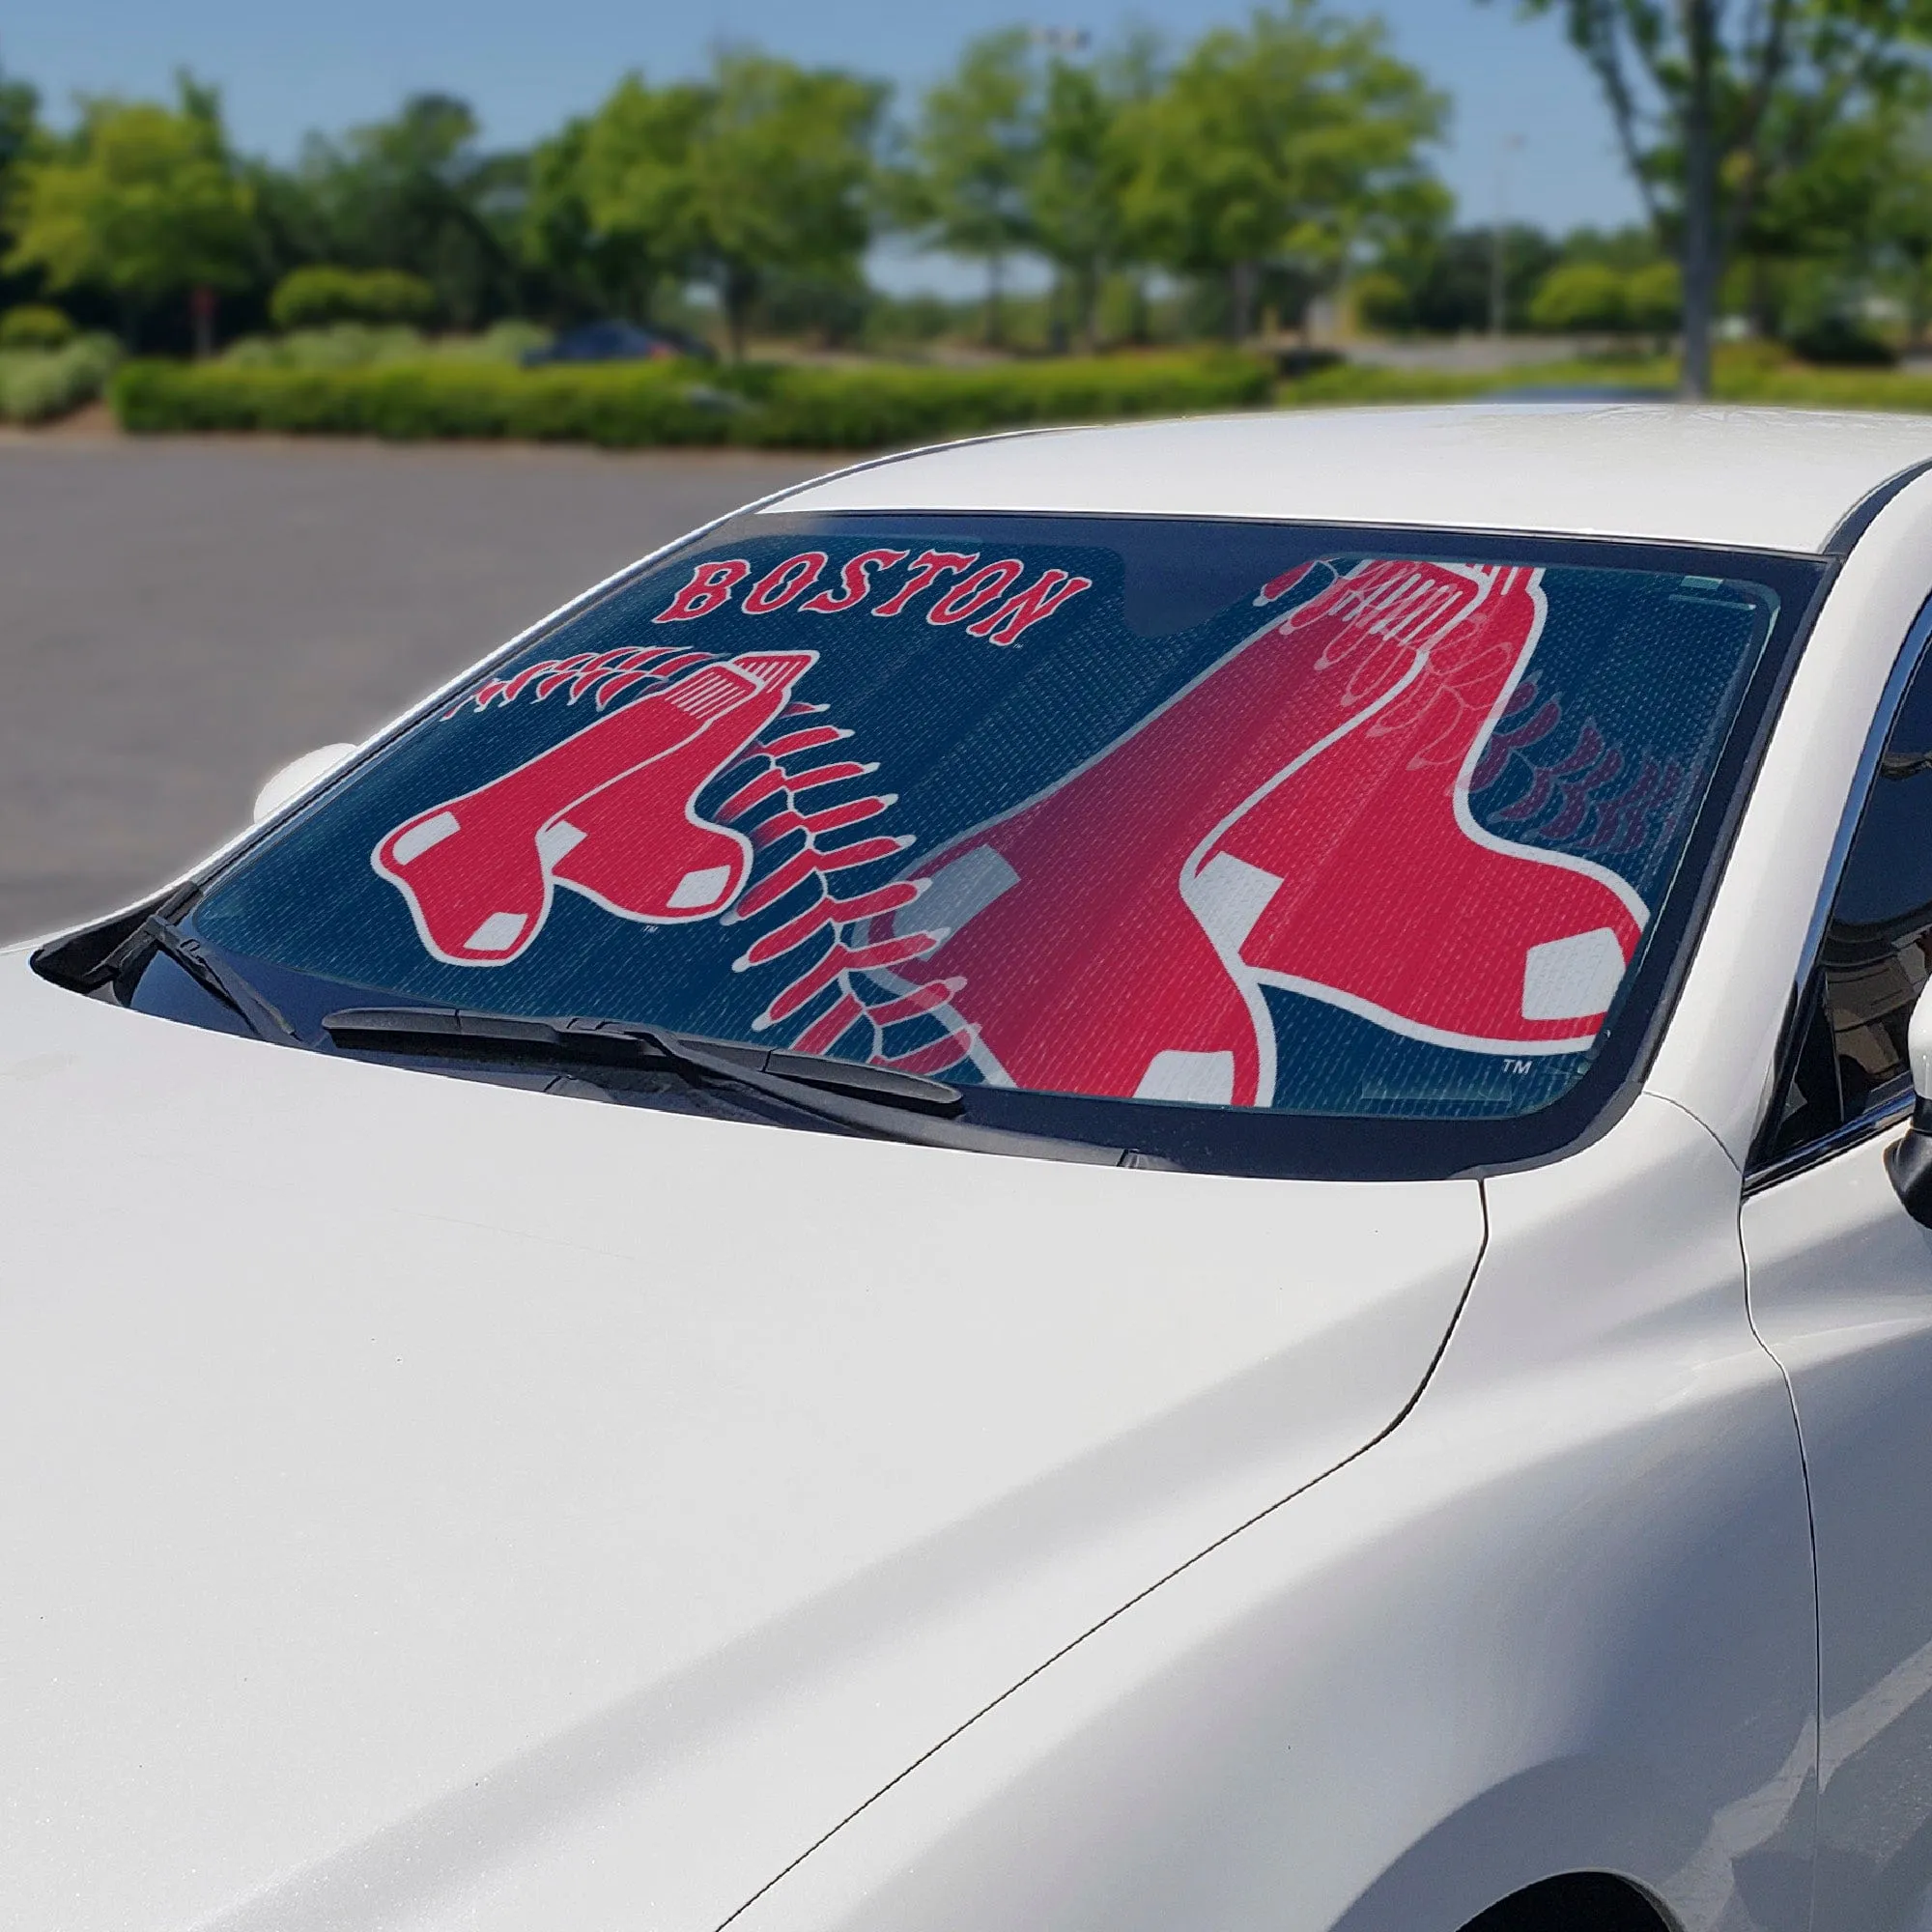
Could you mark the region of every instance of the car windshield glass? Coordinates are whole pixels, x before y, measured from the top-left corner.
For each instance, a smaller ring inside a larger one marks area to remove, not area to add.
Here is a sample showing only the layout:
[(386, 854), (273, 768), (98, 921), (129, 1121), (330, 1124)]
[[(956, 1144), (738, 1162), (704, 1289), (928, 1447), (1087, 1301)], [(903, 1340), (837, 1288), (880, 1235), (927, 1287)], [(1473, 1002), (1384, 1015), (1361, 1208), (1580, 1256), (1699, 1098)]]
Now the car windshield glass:
[(1793, 561), (1605, 546), (1484, 543), (1187, 521), (749, 516), (626, 580), (491, 667), (215, 876), (188, 923), (231, 957), (345, 986), (500, 1012), (593, 1014), (886, 1065), (980, 1090), (1281, 1115), (1451, 1122), (1515, 1119), (1550, 1106), (1581, 1078), (1609, 1037), (1765, 645), (1812, 582)]

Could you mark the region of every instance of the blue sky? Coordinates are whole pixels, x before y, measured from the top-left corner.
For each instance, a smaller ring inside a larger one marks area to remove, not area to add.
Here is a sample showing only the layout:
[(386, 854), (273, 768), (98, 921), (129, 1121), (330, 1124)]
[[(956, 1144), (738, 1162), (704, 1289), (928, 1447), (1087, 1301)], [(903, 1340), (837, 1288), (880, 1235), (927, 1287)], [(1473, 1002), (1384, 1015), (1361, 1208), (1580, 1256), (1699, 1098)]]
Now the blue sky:
[[(1177, 43), (1246, 11), (1224, 0), (952, 0), (946, 7), (856, 0), (691, 0), (683, 7), (585, 0), (555, 10), (522, 0), (472, 0), (460, 10), (435, 0), (334, 0), (325, 9), (232, 0), (36, 0), (0, 25), (0, 65), (38, 83), (57, 119), (73, 93), (162, 94), (179, 64), (220, 85), (240, 146), (286, 157), (307, 128), (333, 128), (386, 113), (407, 91), (438, 86), (472, 100), (493, 142), (523, 143), (596, 100), (621, 71), (637, 65), (659, 78), (697, 69), (718, 41), (752, 41), (807, 62), (845, 64), (889, 77), (908, 96), (939, 72), (970, 33), (1018, 20), (1106, 35), (1130, 18), (1151, 25)], [(1513, 0), (1330, 0), (1342, 14), (1380, 14), (1399, 50), (1453, 98), (1455, 125), (1439, 164), (1469, 221), (1488, 221), (1496, 201), (1498, 150), (1506, 136), (1521, 136), (1507, 164), (1509, 211), (1551, 228), (1633, 219), (1635, 203), (1613, 155), (1609, 126), (1582, 68), (1551, 21), (1520, 21)], [(894, 283), (921, 280), (916, 265), (895, 270)], [(923, 278), (951, 286), (943, 270)]]

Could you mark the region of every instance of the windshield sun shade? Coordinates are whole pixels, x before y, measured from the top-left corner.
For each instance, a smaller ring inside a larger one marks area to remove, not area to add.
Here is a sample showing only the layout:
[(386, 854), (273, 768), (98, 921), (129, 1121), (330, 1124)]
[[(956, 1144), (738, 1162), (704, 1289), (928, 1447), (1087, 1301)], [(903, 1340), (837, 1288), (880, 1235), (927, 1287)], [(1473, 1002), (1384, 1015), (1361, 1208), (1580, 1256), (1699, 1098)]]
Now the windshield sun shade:
[(315, 984), (318, 1009), (349, 989), (508, 1012), (594, 1014), (937, 1075), (993, 1110), (1027, 1099), (1128, 1106), (1149, 1119), (1134, 1145), (1204, 1139), (1200, 1114), (1358, 1122), (1507, 1122), (1549, 1110), (1582, 1081), (1618, 1027), (1750, 687), (1816, 581), (1804, 564), (1628, 546), (1488, 542), (1161, 520), (751, 515), (631, 578), (503, 659), (213, 879), (191, 925), (234, 957)]

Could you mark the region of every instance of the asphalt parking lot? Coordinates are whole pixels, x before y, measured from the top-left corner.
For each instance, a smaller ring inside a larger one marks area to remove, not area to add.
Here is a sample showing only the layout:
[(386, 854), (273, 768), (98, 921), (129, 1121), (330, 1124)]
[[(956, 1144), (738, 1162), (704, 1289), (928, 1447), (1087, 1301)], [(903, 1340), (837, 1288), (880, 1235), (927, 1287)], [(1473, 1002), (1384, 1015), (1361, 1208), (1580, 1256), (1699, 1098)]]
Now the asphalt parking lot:
[(21, 938), (117, 905), (180, 870), (242, 823), (260, 780), (289, 757), (322, 743), (354, 739), (586, 585), (703, 520), (826, 466), (813, 460), (715, 452), (610, 455), (572, 450), (87, 440), (19, 436), (0, 442), (0, 937)]

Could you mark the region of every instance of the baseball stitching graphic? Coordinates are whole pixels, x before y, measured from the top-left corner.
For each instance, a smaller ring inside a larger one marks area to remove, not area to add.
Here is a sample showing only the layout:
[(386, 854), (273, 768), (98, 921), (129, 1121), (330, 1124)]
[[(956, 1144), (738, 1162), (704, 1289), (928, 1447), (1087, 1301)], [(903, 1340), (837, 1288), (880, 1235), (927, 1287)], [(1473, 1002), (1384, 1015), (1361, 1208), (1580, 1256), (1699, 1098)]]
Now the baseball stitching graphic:
[[(1469, 808), (1470, 781), (1529, 743), (1520, 720), (1547, 720), (1524, 677), (1547, 617), (1540, 569), (1377, 560), (1357, 564), (1226, 653), (1150, 716), (1042, 792), (945, 844), (911, 876), (848, 886), (846, 877), (905, 851), (913, 838), (859, 830), (896, 802), (890, 792), (819, 800), (821, 789), (871, 775), (875, 766), (818, 753), (850, 734), (792, 696), (817, 657), (800, 649), (731, 656), (646, 646), (535, 664), (450, 707), (593, 696), (596, 720), (499, 779), (410, 817), (378, 842), (370, 863), (403, 894), (429, 952), (455, 965), (497, 966), (521, 956), (542, 931), (555, 885), (646, 923), (778, 921), (750, 941), (735, 970), (798, 962), (752, 1026), (800, 1025), (792, 1045), (937, 1074), (970, 1062), (988, 1082), (1049, 1091), (1251, 1105), (1272, 1102), (1276, 1046), (1262, 988), (1277, 985), (1351, 1011), (1400, 1035), (1486, 1053), (1575, 1052), (1593, 1039), (1649, 917), (1642, 899), (1615, 873), (1585, 859), (1512, 843), (1479, 826)], [(952, 623), (986, 609), (1010, 631), (1015, 605), (1030, 624), (1062, 601), (1063, 573), (1003, 605), (1020, 566), (928, 551), (916, 561), (929, 588), (942, 562), (956, 581), (926, 619)], [(679, 622), (723, 607), (750, 573), (731, 560), (700, 565), (666, 615)], [(828, 560), (814, 552), (777, 567), (747, 593), (752, 614), (788, 603), (819, 578)], [(851, 610), (903, 553), (867, 552), (844, 567), (823, 609)], [(1264, 586), (1255, 604), (1272, 605), (1320, 566), (1302, 565)], [(707, 819), (695, 801), (718, 779), (736, 785)], [(889, 1053), (887, 1031), (915, 1019), (919, 1044)], [(1614, 775), (1597, 743), (1577, 771)]]

